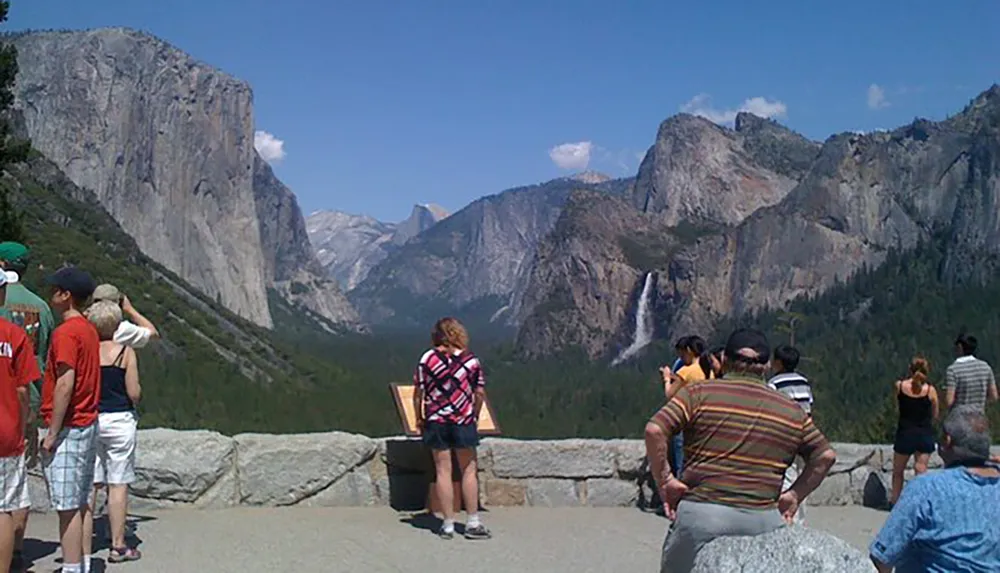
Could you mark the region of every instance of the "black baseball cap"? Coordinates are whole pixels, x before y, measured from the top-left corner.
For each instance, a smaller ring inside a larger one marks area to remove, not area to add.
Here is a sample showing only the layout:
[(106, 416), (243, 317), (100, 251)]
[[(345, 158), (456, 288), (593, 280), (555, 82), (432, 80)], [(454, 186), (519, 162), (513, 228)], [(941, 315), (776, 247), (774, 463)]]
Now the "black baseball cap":
[(45, 279), (47, 284), (68, 292), (76, 299), (80, 300), (89, 298), (93, 293), (96, 287), (95, 283), (90, 274), (83, 270), (76, 267), (63, 267)]
[(757, 329), (743, 328), (733, 332), (728, 339), (725, 348), (725, 356), (731, 360), (738, 359), (742, 361), (760, 364), (768, 363), (770, 356), (770, 347), (766, 335)]

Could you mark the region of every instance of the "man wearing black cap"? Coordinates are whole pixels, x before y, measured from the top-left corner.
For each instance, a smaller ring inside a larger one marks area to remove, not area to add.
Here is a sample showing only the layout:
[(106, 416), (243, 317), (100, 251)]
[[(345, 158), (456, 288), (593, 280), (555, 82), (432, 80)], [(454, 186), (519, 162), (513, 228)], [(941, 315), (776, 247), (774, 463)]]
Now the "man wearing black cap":
[[(792, 400), (768, 387), (764, 378), (771, 348), (762, 332), (742, 328), (730, 336), (723, 355), (723, 377), (709, 384), (695, 384), (684, 388), (647, 423), (645, 434), (648, 459), (668, 516), (673, 522), (664, 544), (660, 573), (688, 573), (693, 566), (698, 551), (715, 538), (728, 535), (759, 535), (783, 526), (793, 518), (800, 503), (822, 482), (836, 458), (827, 440), (804, 411)], [(679, 431), (685, 434), (685, 466), (682, 476), (672, 476), (666, 457), (668, 439)], [(781, 493), (784, 473), (798, 454), (807, 462), (801, 475), (787, 492)]]
[(41, 412), (44, 424), (41, 448), (43, 469), (48, 487), (51, 505), (59, 513), (59, 529), (64, 573), (79, 573), (83, 570), (83, 515), (87, 509), (95, 471), (98, 406), (101, 373), (99, 336), (94, 326), (81, 314), (96, 287), (89, 274), (75, 267), (66, 267), (53, 274), (47, 281), (51, 288), (50, 306), (62, 317), (62, 324), (53, 332), (43, 386)]

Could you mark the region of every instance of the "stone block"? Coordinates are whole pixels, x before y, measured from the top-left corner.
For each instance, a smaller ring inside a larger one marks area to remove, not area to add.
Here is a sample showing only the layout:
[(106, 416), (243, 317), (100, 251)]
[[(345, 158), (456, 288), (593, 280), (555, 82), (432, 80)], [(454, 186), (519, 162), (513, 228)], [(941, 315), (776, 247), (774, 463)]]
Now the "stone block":
[(637, 478), (649, 472), (646, 457), (645, 443), (641, 440), (611, 440), (608, 445), (614, 450), (615, 464), (618, 477), (623, 478)]
[(837, 460), (830, 473), (834, 474), (843, 473), (847, 473), (855, 469), (869, 464), (873, 459), (877, 460), (880, 455), (875, 446), (862, 444), (840, 443), (833, 443), (831, 445), (837, 455)]
[[(893, 468), (894, 458), (894, 453), (891, 446), (887, 446), (881, 467), (883, 471), (891, 472)], [(937, 469), (944, 467), (944, 463), (940, 456), (936, 451), (930, 455), (928, 462), (928, 468)], [(915, 456), (911, 456), (906, 465), (906, 469), (911, 470), (914, 468), (915, 460)]]
[(391, 473), (374, 480), (376, 500), (376, 505), (387, 505), (398, 511), (419, 511), (426, 508), (430, 482), (430, 476), (426, 474), (406, 473)]
[(577, 507), (582, 505), (578, 482), (564, 479), (529, 479), (525, 481), (527, 505), (538, 507)]
[(525, 484), (521, 481), (508, 479), (494, 479), (485, 480), (480, 490), (485, 493), (484, 505), (488, 507), (523, 506), (527, 500), (527, 489)]
[(850, 473), (841, 473), (837, 474), (829, 474), (819, 486), (806, 499), (807, 505), (818, 506), (837, 506), (850, 505), (852, 502), (852, 494), (850, 477)]
[(184, 431), (165, 429), (151, 429), (138, 431), (136, 451), (136, 480), (129, 489), (134, 497), (169, 502), (195, 503), (211, 492), (214, 496), (208, 501), (214, 506), (229, 506), (236, 503), (235, 448), (234, 440), (216, 432), (200, 430)]
[(289, 435), (243, 434), (236, 436), (241, 503), (250, 505), (278, 506), (295, 504), (322, 491), (352, 470), (369, 461), (376, 453), (377, 445), (375, 441), (364, 436), (339, 432)]
[(375, 485), (372, 481), (370, 471), (366, 466), (352, 470), (337, 480), (330, 486), (310, 497), (304, 499), (295, 505), (307, 507), (355, 507), (376, 505), (377, 501)]
[(378, 440), (378, 457), (390, 471), (399, 471), (410, 473), (433, 472), (433, 461), (429, 450), (418, 438), (402, 437), (391, 437)]
[(505, 439), (491, 439), (486, 441), (492, 457), (494, 475), (501, 478), (571, 478), (612, 477), (615, 472), (616, 457), (614, 448), (609, 445), (607, 441), (578, 439), (547, 441), (520, 441)]
[(586, 505), (593, 507), (636, 507), (639, 495), (639, 487), (637, 483), (616, 479), (609, 479), (599, 478), (586, 480)]

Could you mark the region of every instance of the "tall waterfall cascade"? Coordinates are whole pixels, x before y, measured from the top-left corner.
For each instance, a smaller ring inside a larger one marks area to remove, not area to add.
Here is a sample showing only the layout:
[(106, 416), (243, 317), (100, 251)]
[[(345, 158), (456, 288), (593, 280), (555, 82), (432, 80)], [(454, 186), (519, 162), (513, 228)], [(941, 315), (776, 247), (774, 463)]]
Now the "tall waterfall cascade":
[(653, 272), (648, 272), (645, 276), (643, 288), (639, 299), (635, 316), (635, 328), (632, 341), (612, 362), (610, 366), (616, 366), (631, 358), (651, 342), (653, 337), (653, 319), (650, 307), (650, 302), (653, 290), (654, 276)]

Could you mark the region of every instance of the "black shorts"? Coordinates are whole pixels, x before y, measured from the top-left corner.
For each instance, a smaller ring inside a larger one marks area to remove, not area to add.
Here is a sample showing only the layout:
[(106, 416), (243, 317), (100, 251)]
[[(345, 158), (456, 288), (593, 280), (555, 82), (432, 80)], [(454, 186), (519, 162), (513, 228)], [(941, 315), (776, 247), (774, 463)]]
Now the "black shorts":
[(441, 450), (475, 448), (479, 445), (478, 431), (475, 424), (467, 424), (463, 425), (434, 422), (427, 422), (424, 426), (422, 438), (424, 444), (433, 450)]
[(933, 429), (917, 428), (897, 429), (894, 444), (894, 452), (903, 455), (912, 455), (917, 453), (924, 454), (933, 454), (936, 450), (936, 441)]

